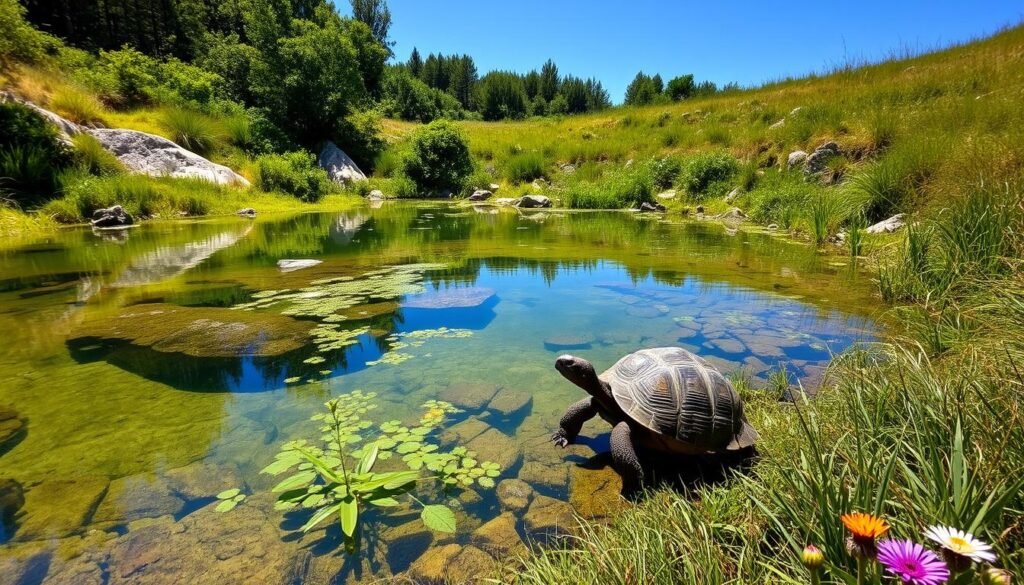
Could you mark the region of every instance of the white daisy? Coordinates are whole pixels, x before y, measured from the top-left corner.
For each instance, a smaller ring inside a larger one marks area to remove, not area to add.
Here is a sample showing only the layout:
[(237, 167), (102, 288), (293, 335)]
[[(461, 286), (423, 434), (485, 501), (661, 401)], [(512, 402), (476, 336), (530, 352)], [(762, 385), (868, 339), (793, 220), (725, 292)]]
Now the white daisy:
[(936, 525), (928, 528), (925, 532), (925, 536), (934, 541), (949, 552), (968, 558), (976, 562), (993, 562), (997, 559), (990, 545), (976, 538), (971, 534), (954, 528)]

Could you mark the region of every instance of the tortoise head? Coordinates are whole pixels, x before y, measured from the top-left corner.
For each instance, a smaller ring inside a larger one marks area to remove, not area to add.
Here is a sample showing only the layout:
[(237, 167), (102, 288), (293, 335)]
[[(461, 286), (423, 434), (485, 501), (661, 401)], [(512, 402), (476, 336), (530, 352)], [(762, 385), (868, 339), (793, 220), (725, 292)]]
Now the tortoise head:
[(555, 368), (565, 378), (596, 397), (603, 398), (605, 393), (604, 385), (600, 380), (592, 363), (585, 359), (570, 355), (563, 355), (556, 359)]

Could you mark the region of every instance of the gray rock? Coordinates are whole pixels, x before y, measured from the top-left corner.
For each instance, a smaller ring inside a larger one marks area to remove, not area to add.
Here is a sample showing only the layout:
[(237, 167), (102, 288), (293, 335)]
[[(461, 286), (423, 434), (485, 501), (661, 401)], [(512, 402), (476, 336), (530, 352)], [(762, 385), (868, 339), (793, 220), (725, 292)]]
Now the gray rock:
[(134, 224), (134, 219), (119, 205), (115, 205), (109, 208), (104, 208), (98, 209), (93, 212), (91, 222), (92, 226), (99, 228), (113, 228), (130, 226)]
[(898, 230), (904, 226), (905, 222), (905, 214), (900, 213), (866, 228), (866, 232), (871, 234), (890, 233)]
[(838, 145), (832, 140), (821, 145), (817, 148), (807, 157), (804, 169), (805, 174), (810, 175), (816, 175), (824, 171), (826, 162), (832, 157), (840, 155), (841, 151)]
[(793, 108), (789, 114), (789, 116), (794, 116), (798, 114), (803, 108), (800, 106)]
[(255, 209), (250, 207), (239, 209), (236, 213), (236, 215), (252, 218), (256, 217), (257, 213)]
[(731, 203), (742, 194), (741, 189), (737, 187), (732, 190), (725, 198), (725, 203)]
[(777, 121), (769, 126), (769, 129), (776, 129), (781, 127), (784, 126), (785, 122), (785, 118), (784, 118)]
[(742, 210), (737, 207), (733, 207), (718, 216), (721, 219), (741, 220), (746, 218), (747, 216)]
[(531, 499), (534, 497), (534, 490), (530, 485), (519, 479), (505, 479), (500, 482), (496, 489), (496, 495), (502, 510), (518, 513), (526, 509), (530, 504)]
[(62, 117), (55, 113), (45, 109), (32, 103), (18, 98), (8, 92), (0, 91), (0, 103), (12, 102), (21, 104), (31, 109), (39, 114), (56, 127), (65, 141), (70, 141), (70, 137), (78, 134), (82, 132), (82, 128), (76, 124)]
[(322, 260), (310, 259), (282, 259), (277, 262), (277, 265), (280, 271), (285, 273), (299, 270), (315, 266), (321, 264)]
[(249, 181), (229, 168), (212, 162), (201, 156), (187, 150), (165, 138), (133, 130), (119, 129), (92, 129), (87, 131), (96, 138), (105, 148), (113, 153), (125, 167), (131, 171), (152, 176), (167, 176), (177, 178), (196, 178), (222, 185), (238, 185), (246, 187), (250, 185)]
[(338, 184), (345, 184), (363, 180), (366, 180), (366, 176), (352, 159), (333, 142), (327, 140), (322, 147), (318, 157), (318, 165), (325, 170), (331, 180)]
[(801, 165), (805, 162), (809, 155), (804, 151), (799, 150), (793, 152), (788, 155), (787, 160), (787, 169), (792, 169)]
[(383, 192), (379, 190), (375, 189), (371, 190), (367, 197), (370, 200), (384, 200), (385, 196)]
[(547, 208), (551, 207), (551, 202), (548, 197), (540, 195), (525, 195), (518, 200), (515, 207), (524, 208)]
[(641, 212), (664, 212), (668, 209), (665, 206), (659, 203), (655, 203), (643, 202), (638, 210)]
[(477, 190), (468, 197), (469, 201), (484, 201), (492, 197), (493, 193), (488, 190)]
[(500, 185), (495, 183), (491, 183), (490, 185), (489, 183), (488, 189), (492, 192), (496, 192), (500, 189)]

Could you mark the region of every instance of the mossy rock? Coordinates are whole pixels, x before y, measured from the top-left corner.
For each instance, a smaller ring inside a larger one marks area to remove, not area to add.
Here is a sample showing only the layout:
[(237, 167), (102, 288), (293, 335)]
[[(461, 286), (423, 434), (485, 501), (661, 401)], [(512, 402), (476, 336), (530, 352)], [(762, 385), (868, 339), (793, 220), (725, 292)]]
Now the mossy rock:
[(25, 419), (21, 417), (17, 411), (11, 407), (0, 406), (0, 449), (6, 443), (17, 437), (26, 427), (26, 423)]
[(519, 479), (505, 479), (500, 482), (496, 489), (496, 493), (501, 509), (505, 511), (520, 512), (524, 510), (529, 506), (534, 494), (533, 488), (525, 482)]
[(447, 569), (449, 564), (461, 551), (462, 547), (457, 544), (450, 544), (429, 549), (412, 563), (407, 573), (408, 577), (415, 583), (442, 585), (447, 582)]
[(168, 484), (161, 479), (156, 479), (141, 474), (112, 480), (105, 496), (93, 515), (92, 522), (98, 524), (110, 523), (115, 524), (125, 523), (146, 518), (155, 518), (163, 516), (174, 516), (184, 508), (185, 502), (173, 493)]
[(116, 315), (94, 315), (79, 326), (71, 336), (71, 340), (80, 342), (90, 339), (122, 341), (168, 353), (178, 353), (200, 357), (276, 356), (301, 348), (308, 342), (309, 324), (276, 314), (237, 311), (223, 308), (186, 307), (164, 304), (146, 304), (126, 308)]
[(621, 478), (609, 464), (598, 469), (594, 469), (578, 466), (572, 466), (569, 473), (570, 477), (570, 504), (577, 514), (586, 519), (598, 519), (613, 515), (626, 508), (625, 500), (620, 495), (622, 484)]
[(22, 487), (19, 483), (12, 479), (0, 479), (0, 542), (6, 542), (11, 534), (15, 517), (24, 504), (25, 500)]
[(566, 536), (574, 534), (577, 530), (578, 524), (571, 505), (560, 500), (540, 495), (536, 495), (524, 517), (525, 530), (528, 539), (541, 543), (550, 543)]
[(507, 419), (516, 417), (524, 414), (528, 411), (532, 404), (532, 395), (524, 392), (520, 392), (506, 388), (498, 391), (490, 401), (487, 408), (499, 417)]
[(528, 549), (521, 539), (516, 527), (517, 522), (515, 514), (509, 512), (504, 512), (476, 529), (470, 536), (470, 542), (481, 549), (495, 556), (523, 555)]
[(452, 426), (442, 431), (439, 438), (446, 443), (455, 443), (460, 445), (464, 445), (492, 428), (491, 426), (478, 418), (470, 416), (463, 421)]
[(494, 428), (490, 428), (473, 439), (465, 445), (469, 450), (477, 453), (477, 461), (490, 461), (498, 464), (503, 473), (513, 472), (515, 467), (519, 464), (522, 458), (522, 448), (515, 440)]
[(93, 477), (85, 477), (72, 480), (46, 480), (27, 489), (22, 514), (18, 517), (14, 540), (23, 541), (65, 537), (81, 531), (91, 514), (105, 494), (108, 484), (107, 478)]
[(564, 490), (569, 484), (569, 464), (559, 461), (554, 464), (547, 464), (536, 461), (526, 461), (519, 472), (519, 478), (536, 488), (552, 491)]

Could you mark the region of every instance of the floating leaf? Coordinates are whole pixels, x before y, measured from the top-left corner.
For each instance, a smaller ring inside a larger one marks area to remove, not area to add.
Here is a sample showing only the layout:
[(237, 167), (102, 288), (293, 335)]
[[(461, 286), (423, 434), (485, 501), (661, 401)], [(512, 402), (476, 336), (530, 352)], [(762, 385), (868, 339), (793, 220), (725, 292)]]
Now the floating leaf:
[(490, 477), (481, 477), (477, 479), (477, 483), (482, 487), (487, 488), (494, 488), (495, 484), (494, 480)]
[(315, 513), (306, 524), (302, 526), (300, 530), (303, 532), (307, 532), (325, 519), (331, 516), (337, 512), (341, 505), (339, 502), (335, 504), (322, 508)]
[(422, 444), (418, 442), (405, 442), (397, 447), (396, 451), (401, 454), (405, 454), (412, 453), (419, 450), (421, 448)]
[(442, 505), (426, 505), (421, 513), (421, 518), (424, 524), (429, 528), (438, 532), (453, 533), (456, 531), (456, 518), (454, 512), (446, 506)]
[(389, 497), (384, 497), (382, 498), (368, 500), (370, 504), (381, 507), (389, 507), (401, 505), (399, 501), (393, 498)]
[(240, 493), (240, 489), (236, 488), (232, 488), (221, 492), (217, 494), (216, 498), (222, 500), (232, 499)]
[(215, 507), (215, 511), (222, 513), (230, 511), (234, 509), (239, 503), (231, 499), (227, 499), (222, 501)]
[(282, 492), (299, 487), (304, 487), (315, 479), (317, 475), (315, 471), (305, 471), (293, 475), (287, 478), (272, 488), (272, 492)]

